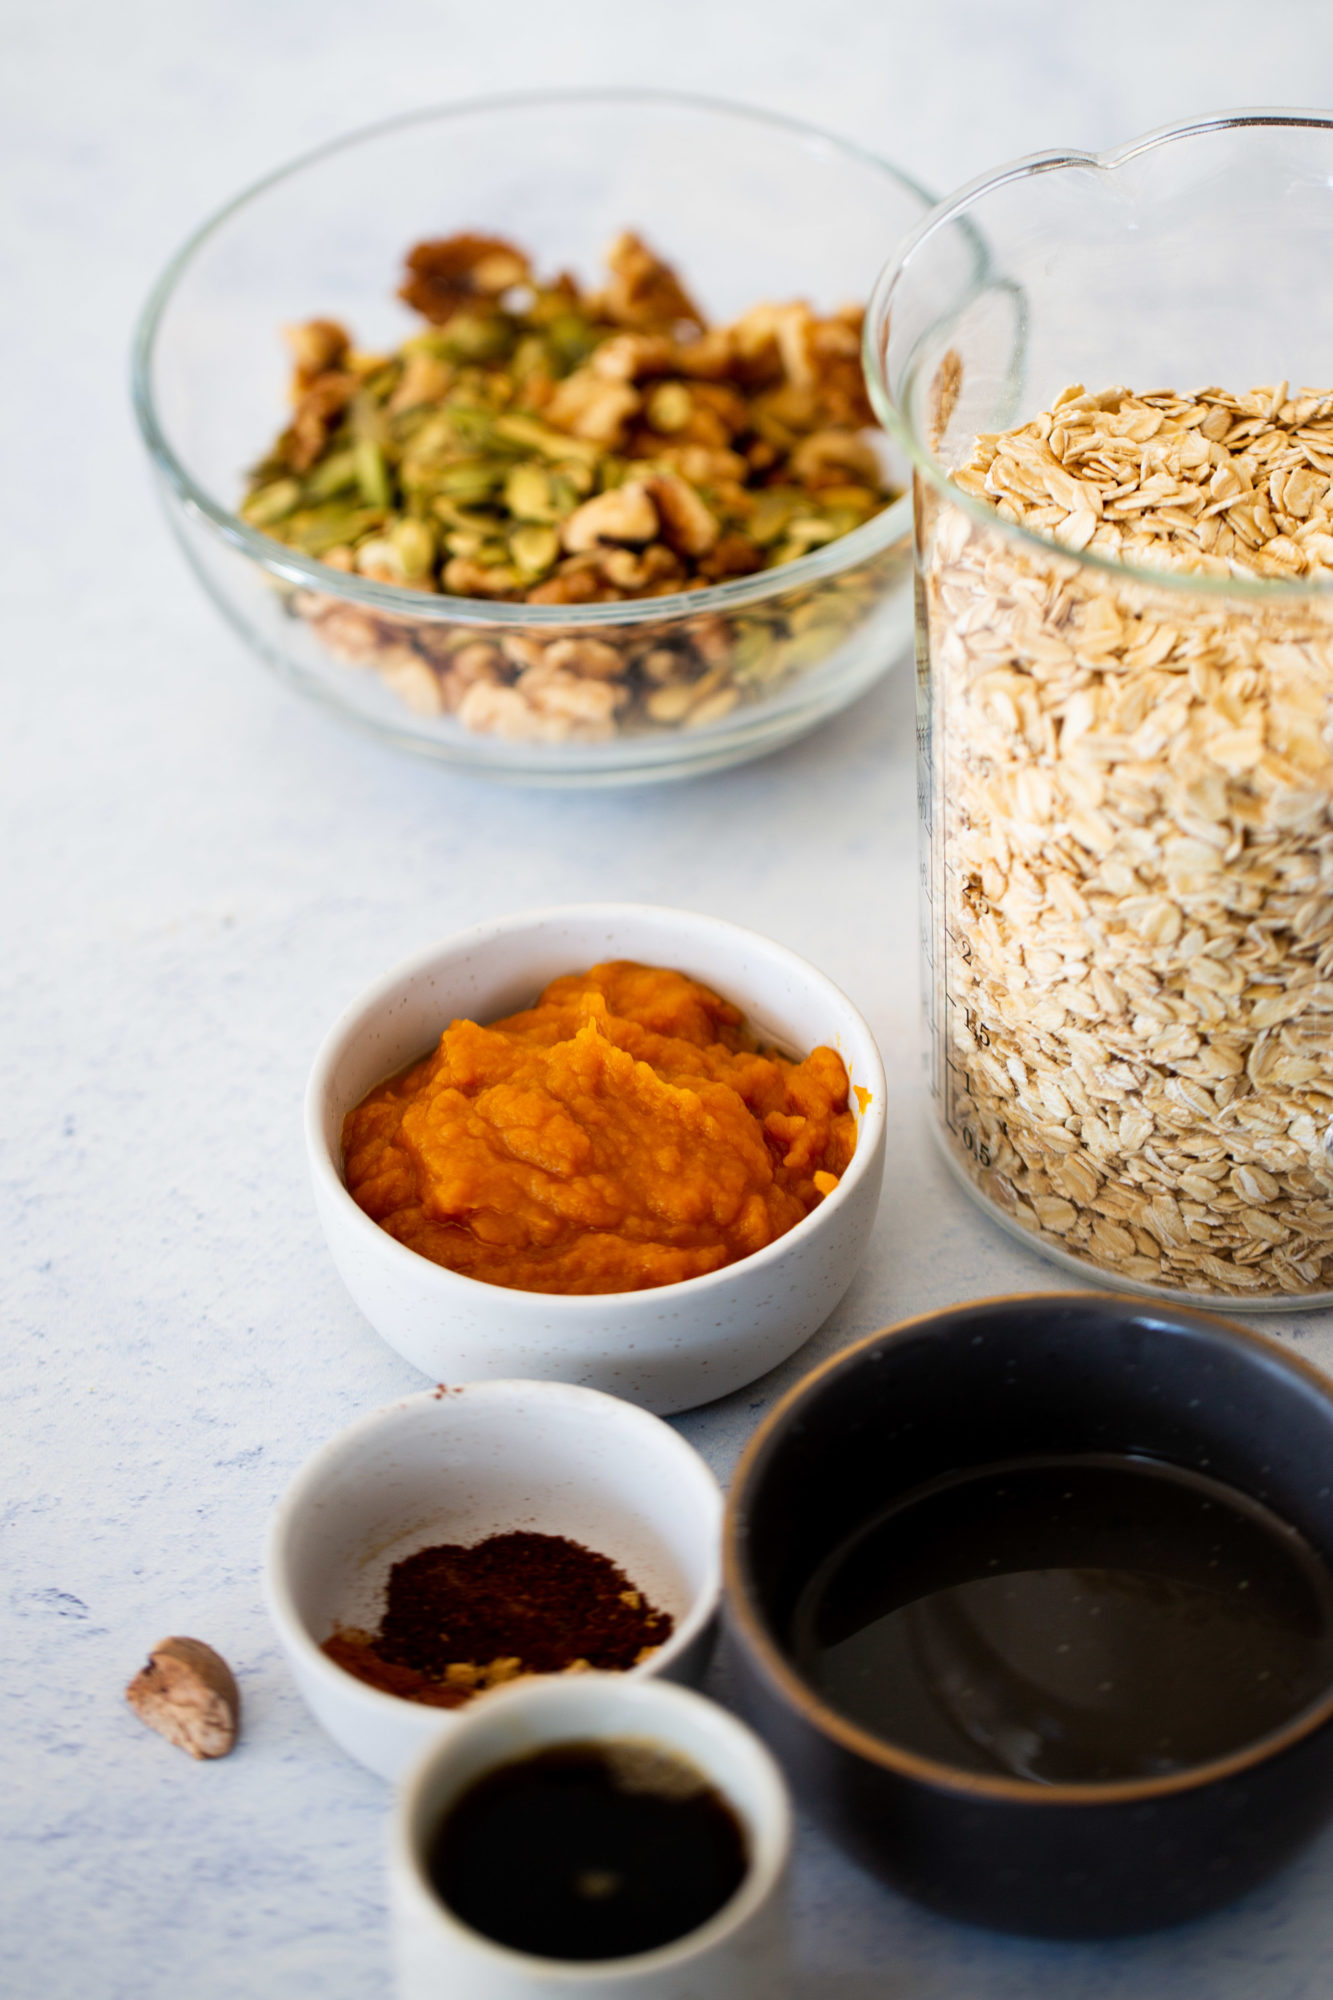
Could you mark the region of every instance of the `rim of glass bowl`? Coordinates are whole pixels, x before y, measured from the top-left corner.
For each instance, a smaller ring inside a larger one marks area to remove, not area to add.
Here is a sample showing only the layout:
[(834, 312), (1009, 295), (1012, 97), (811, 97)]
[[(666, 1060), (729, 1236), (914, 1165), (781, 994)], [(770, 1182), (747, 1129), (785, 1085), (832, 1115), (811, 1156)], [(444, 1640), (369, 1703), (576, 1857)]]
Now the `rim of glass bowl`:
[[(184, 504), (202, 514), (226, 541), (282, 580), (382, 612), (423, 622), (470, 623), (478, 626), (617, 627), (738, 608), (829, 577), (889, 546), (911, 531), (911, 487), (860, 527), (795, 560), (740, 579), (650, 598), (577, 606), (488, 600), (381, 584), (337, 570), (305, 556), (252, 527), (198, 483), (177, 458), (157, 417), (152, 384), (153, 360), (162, 318), (180, 279), (215, 231), (271, 188), (336, 153), (419, 124), (553, 106), (654, 105), (717, 114), (817, 142), (887, 178), (928, 209), (934, 197), (900, 169), (866, 149), (801, 120), (701, 94), (651, 90), (604, 88), (507, 93), (420, 108), (360, 128), (310, 149), (252, 183), (206, 219), (176, 251), (153, 286), (135, 327), (132, 355), (132, 401), (144, 444)], [(980, 278), (985, 259), (974, 243)]]
[[(903, 240), (875, 283), (866, 312), (862, 359), (871, 400), (882, 424), (913, 465), (950, 502), (986, 528), (1019, 545), (1134, 584), (1190, 595), (1222, 599), (1238, 597), (1271, 603), (1333, 597), (1333, 580), (1218, 576), (1174, 568), (1155, 568), (1127, 563), (1090, 551), (1070, 551), (1048, 536), (1004, 519), (993, 507), (955, 484), (944, 466), (917, 433), (906, 406), (916, 382), (915, 360), (906, 372), (902, 405), (891, 393), (886, 378), (884, 356), (894, 292), (916, 253), (938, 230), (955, 223), (969, 229), (974, 237), (984, 234), (984, 219), (972, 213), (987, 195), (1005, 185), (1051, 171), (1086, 168), (1110, 174), (1147, 153), (1206, 134), (1247, 128), (1292, 127), (1333, 131), (1333, 116), (1312, 110), (1245, 107), (1160, 127), (1103, 153), (1059, 149), (1023, 156), (966, 182), (943, 201)], [(990, 252), (989, 267), (977, 273), (985, 282), (998, 273), (998, 262)], [(979, 296), (981, 286), (974, 280), (962, 306)]]

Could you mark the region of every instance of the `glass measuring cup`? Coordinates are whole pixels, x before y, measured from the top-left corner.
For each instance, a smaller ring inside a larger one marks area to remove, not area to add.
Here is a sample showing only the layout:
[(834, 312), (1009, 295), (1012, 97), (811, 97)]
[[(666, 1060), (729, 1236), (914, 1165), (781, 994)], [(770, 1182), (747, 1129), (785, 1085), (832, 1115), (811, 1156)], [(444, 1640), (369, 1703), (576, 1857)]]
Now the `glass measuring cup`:
[[(1267, 383), (1277, 410), (1309, 384), (1333, 385), (1333, 305), (1314, 285), (1333, 221), (1333, 120), (1308, 112), (1222, 115), (1157, 133), (1106, 156), (1052, 152), (1013, 164), (965, 188), (928, 217), (880, 278), (867, 324), (867, 368), (879, 413), (914, 461), (924, 986), (931, 1085), (946, 1158), (993, 1216), (1058, 1261), (1129, 1289), (1270, 1308), (1333, 1303), (1333, 585), (1136, 567), (1091, 547), (1059, 547), (949, 481), (977, 439), (1048, 411), (1066, 387), (1246, 391)], [(989, 255), (981, 278), (971, 246), (980, 235)]]

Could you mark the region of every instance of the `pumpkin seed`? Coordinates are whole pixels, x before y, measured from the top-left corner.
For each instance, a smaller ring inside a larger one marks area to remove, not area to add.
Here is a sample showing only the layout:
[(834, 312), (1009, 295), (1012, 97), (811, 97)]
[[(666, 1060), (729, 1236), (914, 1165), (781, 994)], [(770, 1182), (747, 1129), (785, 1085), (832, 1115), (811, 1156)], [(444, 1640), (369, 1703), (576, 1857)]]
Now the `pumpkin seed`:
[(342, 544), (354, 546), (364, 537), (382, 524), (384, 516), (381, 509), (351, 507), (340, 503), (330, 503), (326, 506), (302, 511), (289, 519), (283, 539), (307, 554), (317, 557)]
[(347, 449), (333, 453), (317, 465), (304, 481), (304, 491), (306, 499), (322, 501), (357, 487), (361, 483), (356, 449)]
[(693, 413), (693, 400), (689, 391), (683, 383), (671, 381), (660, 384), (649, 397), (646, 408), (647, 417), (654, 430), (668, 434), (681, 430), (688, 424)]
[(504, 496), (506, 505), (517, 520), (527, 522), (550, 522), (560, 518), (553, 491), (554, 482), (544, 470), (531, 464), (520, 464), (509, 471), (505, 481)]
[(435, 557), (435, 539), (429, 526), (422, 520), (411, 518), (399, 519), (390, 532), (389, 539), (401, 562), (406, 575), (413, 578), (428, 574), (432, 569)]
[(509, 537), (509, 551), (516, 566), (525, 577), (534, 579), (548, 572), (554, 565), (558, 557), (560, 547), (558, 533), (554, 527), (532, 523), (515, 529)]
[(512, 328), (501, 313), (487, 314), (456, 313), (447, 324), (442, 342), (445, 358), (458, 361), (481, 361), (502, 358), (511, 351), (513, 344)]
[(603, 457), (602, 448), (596, 443), (553, 430), (536, 419), (517, 413), (509, 413), (494, 420), (494, 433), (500, 438), (512, 443), (525, 446), (557, 461), (571, 461), (591, 467), (597, 466)]
[(491, 459), (477, 458), (461, 461), (441, 469), (436, 480), (439, 490), (450, 498), (464, 504), (484, 501), (497, 492), (505, 477), (504, 464)]
[(361, 438), (353, 448), (356, 479), (363, 499), (368, 506), (385, 509), (390, 503), (390, 486), (384, 456), (378, 444), (370, 438)]
[(241, 514), (254, 527), (268, 528), (293, 513), (303, 497), (301, 483), (293, 478), (284, 478), (256, 488), (242, 504)]

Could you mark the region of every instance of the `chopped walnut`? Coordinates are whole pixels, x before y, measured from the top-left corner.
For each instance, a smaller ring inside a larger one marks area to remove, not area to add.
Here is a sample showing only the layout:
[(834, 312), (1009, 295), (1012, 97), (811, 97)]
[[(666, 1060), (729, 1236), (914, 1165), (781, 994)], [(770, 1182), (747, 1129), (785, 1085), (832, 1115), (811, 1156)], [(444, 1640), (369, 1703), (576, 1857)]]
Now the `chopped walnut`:
[(625, 231), (613, 242), (607, 260), (611, 280), (596, 301), (610, 319), (628, 327), (647, 330), (674, 329), (682, 325), (703, 329), (704, 318), (686, 292), (672, 269), (658, 258), (635, 233)]
[(718, 520), (690, 484), (676, 475), (664, 473), (648, 482), (647, 492), (660, 517), (662, 535), (672, 549), (687, 557), (702, 557), (717, 545), (720, 530)]
[(284, 332), (294, 365), (295, 400), (320, 376), (341, 366), (350, 346), (349, 337), (341, 325), (333, 321), (318, 319), (287, 327)]
[(398, 295), (435, 324), (445, 324), (459, 309), (478, 299), (490, 300), (527, 281), (530, 266), (524, 254), (502, 239), (464, 233), (452, 237), (420, 243), (407, 256), (408, 275)]
[(590, 367), (575, 372), (557, 387), (545, 405), (544, 414), (548, 421), (566, 429), (574, 436), (608, 446), (620, 445), (624, 438), (626, 426), (639, 407), (640, 399), (637, 391), (624, 382), (604, 377)]
[(634, 482), (599, 495), (580, 506), (564, 524), (561, 537), (564, 547), (572, 553), (585, 553), (605, 543), (646, 544), (659, 533), (659, 519), (649, 484)]
[(345, 372), (331, 371), (319, 375), (304, 388), (297, 402), (291, 428), (287, 435), (286, 463), (296, 472), (307, 472), (315, 465), (324, 451), (332, 431), (356, 392), (356, 376)]
[(624, 666), (622, 655), (615, 647), (592, 638), (557, 640), (546, 647), (543, 664), (547, 668), (566, 670), (579, 677), (607, 681), (617, 681), (622, 677)]

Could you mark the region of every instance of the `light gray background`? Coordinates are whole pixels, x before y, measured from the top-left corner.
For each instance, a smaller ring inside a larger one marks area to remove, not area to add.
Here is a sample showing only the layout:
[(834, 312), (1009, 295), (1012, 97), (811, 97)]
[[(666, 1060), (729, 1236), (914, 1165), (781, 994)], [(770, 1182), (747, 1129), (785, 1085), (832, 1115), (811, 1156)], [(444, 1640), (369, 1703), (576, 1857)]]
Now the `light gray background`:
[[(146, 286), (184, 232), (239, 186), (317, 140), (418, 103), (541, 84), (630, 82), (701, 89), (804, 115), (882, 150), (940, 191), (1011, 155), (1058, 143), (1108, 146), (1167, 119), (1238, 103), (1327, 103), (1333, 95), (1333, 10), (1315, 0), (1124, 0), (1112, 9), (1064, 0), (675, 0), (670, 6), (611, 0), (2, 0), (0, 50), (1, 571), (4, 575), (0, 1171), (4, 1192), (4, 1446), (0, 1458), (3, 1733), (0, 1991), (17, 1996), (371, 1996), (386, 1992), (381, 1785), (334, 1752), (296, 1700), (259, 1606), (256, 1550), (274, 1496), (310, 1449), (357, 1414), (419, 1384), (363, 1323), (330, 1271), (306, 1192), (297, 1109), (313, 1046), (342, 1003), (397, 958), (472, 921), (515, 907), (594, 896), (645, 898), (741, 918), (811, 957), (858, 1000), (881, 1040), (895, 1092), (885, 1198), (871, 1259), (830, 1326), (778, 1377), (681, 1423), (725, 1478), (758, 1410), (813, 1359), (879, 1324), (945, 1301), (1061, 1281), (969, 1209), (931, 1155), (918, 1079), (910, 689), (906, 672), (799, 748), (738, 773), (659, 793), (558, 797), (494, 791), (374, 747), (299, 704), (243, 653), (188, 577), (156, 511), (126, 405), (128, 332)], [(1196, 1928), (1112, 1947), (1049, 1947), (992, 1938), (931, 1919), (873, 1884), (805, 1828), (798, 1872), (800, 2000), (1314, 2000), (1333, 1989), (1333, 1835), (1244, 1906)], [(205, 1635), (238, 1665), (246, 1703), (246, 1737), (227, 1763), (198, 1768), (139, 1727), (119, 1698), (148, 1643), (173, 1629)], [(1308, 1355), (1333, 1361), (1333, 1325), (1325, 1314), (1282, 1324)]]

